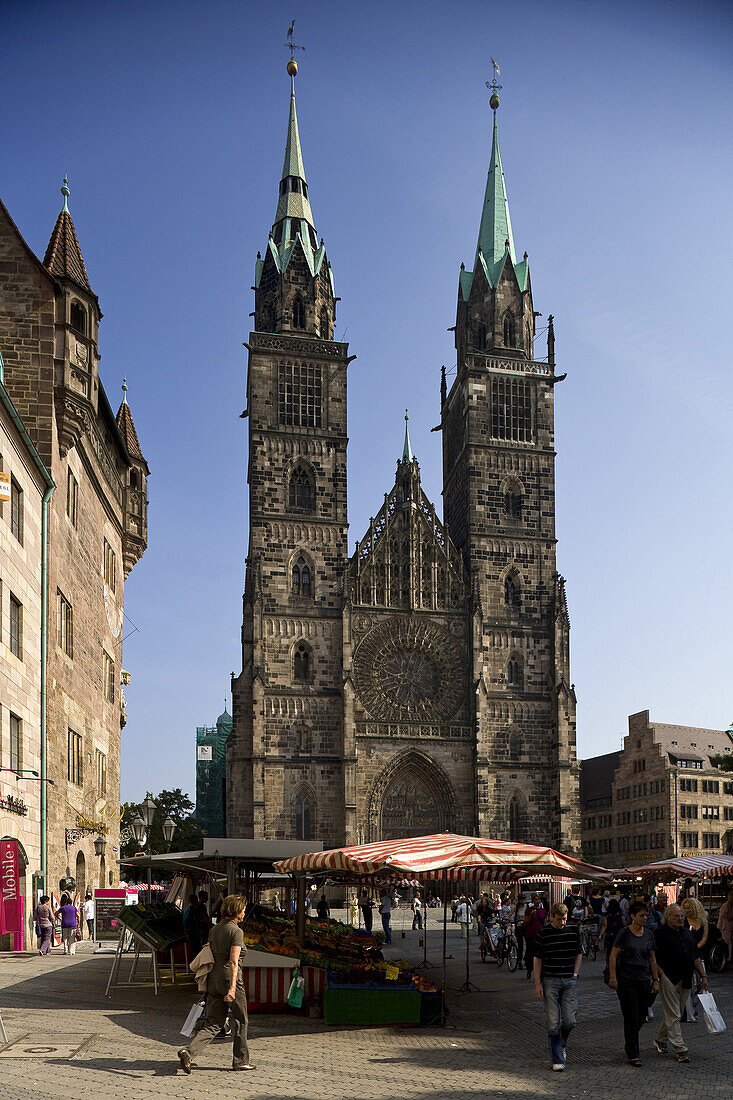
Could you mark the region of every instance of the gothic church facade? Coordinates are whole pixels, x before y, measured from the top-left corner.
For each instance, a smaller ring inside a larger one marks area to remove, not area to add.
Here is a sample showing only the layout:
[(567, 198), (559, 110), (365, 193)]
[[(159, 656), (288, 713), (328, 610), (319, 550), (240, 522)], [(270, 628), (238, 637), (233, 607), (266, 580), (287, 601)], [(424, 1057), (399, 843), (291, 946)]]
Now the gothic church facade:
[(527, 255), (517, 260), (499, 150), (495, 98), (491, 157), (473, 270), (460, 269), (455, 336), (458, 368), (451, 388), (441, 379), (444, 521), (423, 492), (407, 429), (394, 480), (351, 556), (347, 540), (347, 407), (348, 345), (333, 339), (337, 297), (323, 239), (316, 236), (300, 146), (291, 61), (290, 117), (275, 221), (255, 273), (255, 329), (248, 338), (249, 538), (243, 606), (242, 671), (233, 681), (233, 729), (227, 748), (227, 818), (229, 835), (315, 840), (329, 846), (446, 831), (546, 843), (570, 851), (579, 849), (578, 772), (575, 749), (575, 698), (569, 671), (569, 623), (563, 580), (556, 571), (554, 517), (554, 339), (550, 322), (547, 362), (534, 359), (534, 313)]

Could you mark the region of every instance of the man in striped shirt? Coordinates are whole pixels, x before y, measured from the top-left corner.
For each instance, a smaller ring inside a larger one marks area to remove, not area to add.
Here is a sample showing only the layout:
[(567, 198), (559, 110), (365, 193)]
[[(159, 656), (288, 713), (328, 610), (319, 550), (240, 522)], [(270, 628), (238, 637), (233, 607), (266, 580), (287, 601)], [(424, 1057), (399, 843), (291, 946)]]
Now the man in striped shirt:
[(535, 994), (544, 1004), (553, 1070), (564, 1071), (566, 1063), (566, 1048), (568, 1037), (576, 1022), (577, 1008), (577, 981), (582, 959), (579, 928), (576, 924), (567, 925), (568, 910), (564, 904), (554, 904), (551, 909), (550, 922), (541, 929), (535, 938), (534, 953), (534, 974)]

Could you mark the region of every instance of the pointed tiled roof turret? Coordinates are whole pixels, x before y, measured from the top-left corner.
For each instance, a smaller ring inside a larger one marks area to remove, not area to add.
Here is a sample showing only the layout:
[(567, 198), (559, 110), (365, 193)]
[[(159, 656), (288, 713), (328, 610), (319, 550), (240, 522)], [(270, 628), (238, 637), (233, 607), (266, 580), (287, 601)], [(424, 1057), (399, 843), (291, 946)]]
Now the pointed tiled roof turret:
[(64, 203), (51, 235), (43, 261), (45, 268), (54, 276), (71, 280), (93, 295), (74, 226), (68, 207), (68, 197), (70, 193), (68, 179), (64, 177), (61, 193), (64, 197)]
[(142, 452), (130, 408), (127, 402), (127, 388), (126, 380), (122, 379), (123, 399), (116, 416), (116, 422), (130, 458), (141, 463), (147, 468), (147, 464)]
[(490, 287), (496, 287), (507, 260), (513, 265), (520, 290), (524, 291), (527, 285), (528, 265), (526, 258), (517, 262), (506, 188), (499, 146), (497, 116), (499, 97), (494, 95), (491, 100), (493, 115), (493, 127), (492, 146), (473, 271), (461, 270), (460, 284), (464, 299), (468, 300), (475, 272), (483, 267)]

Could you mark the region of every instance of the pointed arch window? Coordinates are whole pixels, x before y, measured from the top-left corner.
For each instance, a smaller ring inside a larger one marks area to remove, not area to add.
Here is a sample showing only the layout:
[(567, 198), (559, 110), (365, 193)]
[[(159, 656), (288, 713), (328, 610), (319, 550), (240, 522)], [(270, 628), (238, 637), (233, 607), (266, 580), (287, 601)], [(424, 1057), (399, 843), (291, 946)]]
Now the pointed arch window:
[(523, 678), (522, 665), (520, 660), (517, 656), (513, 655), (509, 660), (507, 664), (507, 682), (511, 687), (520, 688), (523, 686)]
[(72, 301), (70, 308), (70, 323), (72, 328), (82, 335), (86, 335), (87, 329), (87, 314), (85, 308), (77, 301)]
[(510, 311), (505, 314), (503, 322), (503, 342), (505, 347), (510, 348), (515, 347), (516, 334), (515, 333), (515, 322), (513, 314)]
[(312, 578), (310, 566), (302, 554), (298, 556), (292, 568), (292, 584), (291, 588), (293, 596), (299, 596), (308, 598), (312, 597)]
[(292, 311), (293, 323), (293, 328), (305, 329), (305, 305), (302, 295), (296, 294), (293, 303)]
[(514, 731), (509, 738), (509, 754), (510, 760), (515, 761), (519, 760), (521, 753), (521, 741), (519, 735)]
[(308, 791), (304, 790), (300, 790), (296, 795), (295, 806), (295, 840), (310, 840), (314, 839), (312, 830), (313, 812), (312, 800)]
[(319, 329), (321, 338), (326, 340), (330, 339), (330, 326), (328, 310), (325, 305), (321, 308), (320, 315), (320, 320)]
[(524, 819), (523, 808), (518, 797), (516, 795), (510, 800), (509, 811), (509, 839), (512, 841), (524, 841)]
[(474, 346), (476, 350), (482, 351), (486, 349), (487, 343), (487, 330), (486, 326), (483, 322), (479, 322), (475, 328), (474, 337)]
[(293, 470), (289, 479), (288, 496), (289, 508), (305, 511), (313, 511), (315, 497), (313, 479), (308, 470), (301, 465), (297, 465)]
[(522, 503), (523, 505), (522, 493), (519, 485), (515, 483), (509, 486), (504, 494), (504, 513), (510, 519), (520, 519), (522, 515)]
[(309, 646), (304, 642), (299, 642), (295, 647), (293, 659), (293, 676), (296, 681), (307, 681), (311, 679), (312, 669), (312, 656)]
[(504, 600), (505, 604), (508, 608), (517, 609), (521, 608), (521, 594), (518, 579), (515, 574), (511, 574), (505, 579), (504, 586)]

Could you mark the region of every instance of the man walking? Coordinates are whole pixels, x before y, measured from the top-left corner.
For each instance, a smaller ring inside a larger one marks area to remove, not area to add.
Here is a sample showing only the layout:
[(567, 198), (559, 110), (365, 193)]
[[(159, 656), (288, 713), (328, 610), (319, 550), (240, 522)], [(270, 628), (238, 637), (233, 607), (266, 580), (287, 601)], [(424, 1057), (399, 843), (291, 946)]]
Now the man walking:
[(385, 943), (390, 946), (392, 941), (391, 932), (391, 913), (395, 905), (393, 897), (390, 891), (383, 889), (380, 893), (380, 901), (379, 910), (385, 937)]
[(361, 892), (359, 899), (359, 904), (363, 917), (365, 931), (370, 935), (372, 931), (373, 919), (371, 898), (368, 890), (365, 887)]
[(564, 1071), (566, 1063), (566, 1048), (569, 1035), (576, 1023), (577, 1009), (577, 982), (582, 960), (579, 928), (576, 924), (567, 925), (567, 907), (563, 904), (554, 904), (551, 909), (550, 923), (539, 930), (534, 941), (534, 974), (535, 996), (543, 1001), (551, 1053), (553, 1071)]
[(657, 1052), (664, 1055), (669, 1050), (667, 1039), (672, 1044), (677, 1062), (686, 1063), (690, 1061), (682, 1033), (681, 1020), (691, 988), (693, 970), (697, 970), (702, 979), (701, 990), (707, 992), (709, 987), (703, 964), (697, 956), (697, 947), (691, 932), (684, 927), (685, 915), (680, 905), (672, 905), (665, 908), (662, 926), (656, 934), (656, 959), (660, 977), (660, 998), (664, 1015), (654, 1042)]
[(422, 930), (422, 924), (421, 901), (419, 893), (415, 893), (411, 906), (413, 915), (412, 926), (412, 930)]

